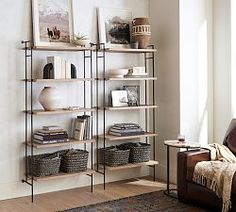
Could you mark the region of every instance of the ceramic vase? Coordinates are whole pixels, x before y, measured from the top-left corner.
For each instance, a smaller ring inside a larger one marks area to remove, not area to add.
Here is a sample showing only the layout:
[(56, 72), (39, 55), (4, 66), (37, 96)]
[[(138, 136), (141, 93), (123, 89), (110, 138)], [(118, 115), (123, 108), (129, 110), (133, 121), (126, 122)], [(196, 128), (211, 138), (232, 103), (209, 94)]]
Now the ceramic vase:
[(59, 106), (61, 101), (61, 97), (56, 88), (54, 87), (44, 87), (44, 88), (41, 92), (38, 99), (40, 103), (45, 110), (50, 111), (58, 109)]
[(151, 29), (150, 25), (149, 20), (148, 18), (134, 18), (132, 22), (132, 36), (133, 40), (138, 42), (139, 44), (139, 48), (141, 49), (145, 49), (149, 45), (151, 36)]

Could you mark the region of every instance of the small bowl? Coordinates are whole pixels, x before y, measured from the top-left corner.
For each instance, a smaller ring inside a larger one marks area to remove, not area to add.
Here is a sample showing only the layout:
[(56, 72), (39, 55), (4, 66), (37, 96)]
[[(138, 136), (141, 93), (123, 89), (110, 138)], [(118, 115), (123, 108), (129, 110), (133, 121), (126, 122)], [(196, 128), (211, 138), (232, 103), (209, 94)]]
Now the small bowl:
[(87, 46), (92, 42), (90, 40), (86, 39), (82, 39), (80, 40), (72, 40), (72, 42), (74, 45), (81, 46)]
[(125, 76), (123, 75), (126, 75), (128, 73), (129, 69), (112, 69), (114, 70), (110, 70), (108, 73), (109, 76), (112, 77), (121, 77), (121, 78)]

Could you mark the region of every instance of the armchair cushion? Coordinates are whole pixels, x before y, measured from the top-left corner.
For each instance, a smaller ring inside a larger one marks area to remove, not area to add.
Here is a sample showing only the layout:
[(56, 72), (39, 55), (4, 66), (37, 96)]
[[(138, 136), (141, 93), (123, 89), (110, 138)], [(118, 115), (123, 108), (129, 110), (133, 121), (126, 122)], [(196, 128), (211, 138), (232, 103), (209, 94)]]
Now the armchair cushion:
[(236, 154), (236, 119), (232, 119), (232, 120), (229, 126), (224, 139), (223, 144), (229, 148), (233, 153), (235, 156)]

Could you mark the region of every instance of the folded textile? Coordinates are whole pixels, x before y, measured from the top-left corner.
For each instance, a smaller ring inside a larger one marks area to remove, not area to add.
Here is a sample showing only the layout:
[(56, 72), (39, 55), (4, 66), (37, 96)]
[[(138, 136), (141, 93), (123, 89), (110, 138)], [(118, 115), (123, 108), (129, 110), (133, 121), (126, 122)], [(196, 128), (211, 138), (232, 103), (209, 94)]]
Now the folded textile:
[(204, 161), (197, 163), (194, 169), (193, 177), (193, 181), (204, 186), (205, 186), (215, 192), (219, 198), (222, 198), (223, 204), (222, 208), (222, 212), (227, 212), (231, 207), (231, 193), (233, 177), (236, 171), (236, 158), (229, 149), (225, 146), (218, 144), (214, 143), (209, 145), (206, 148), (210, 149), (212, 161)]

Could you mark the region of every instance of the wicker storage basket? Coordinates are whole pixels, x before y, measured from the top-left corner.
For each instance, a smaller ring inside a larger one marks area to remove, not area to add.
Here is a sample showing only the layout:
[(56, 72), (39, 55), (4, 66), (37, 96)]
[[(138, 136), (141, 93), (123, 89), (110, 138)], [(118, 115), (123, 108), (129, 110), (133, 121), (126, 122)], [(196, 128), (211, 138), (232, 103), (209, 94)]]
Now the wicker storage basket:
[(46, 154), (34, 155), (33, 157), (29, 156), (28, 159), (29, 174), (34, 176), (37, 177), (47, 176), (57, 174), (59, 173), (59, 171), (61, 159), (58, 154), (54, 153), (52, 154)]
[(78, 172), (86, 171), (87, 169), (89, 152), (84, 150), (72, 150), (74, 149), (67, 151), (62, 154), (60, 170), (67, 173)]
[(105, 153), (105, 164), (113, 167), (127, 164), (129, 161), (129, 154), (130, 150), (128, 149), (118, 149), (117, 147), (113, 146), (112, 147), (108, 147), (104, 149), (103, 148), (99, 149), (99, 153), (100, 163), (104, 164), (104, 151)]
[(146, 162), (150, 160), (151, 149), (151, 145), (149, 144), (139, 142), (137, 143), (129, 143), (121, 144), (119, 148), (124, 149), (130, 149), (130, 153), (129, 160), (130, 163), (137, 163)]

